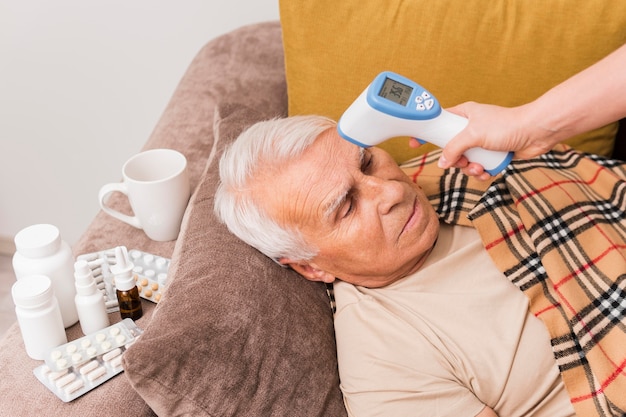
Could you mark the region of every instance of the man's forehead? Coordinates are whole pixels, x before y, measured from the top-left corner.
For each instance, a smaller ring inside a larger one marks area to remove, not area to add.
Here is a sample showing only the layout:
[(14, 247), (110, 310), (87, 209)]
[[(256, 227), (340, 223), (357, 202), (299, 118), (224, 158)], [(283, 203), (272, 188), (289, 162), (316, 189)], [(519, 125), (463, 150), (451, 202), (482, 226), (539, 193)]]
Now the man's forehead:
[(342, 138), (339, 135), (336, 129), (329, 129), (321, 134), (315, 142), (314, 146), (317, 145), (327, 146), (329, 150), (329, 157), (340, 163), (343, 161), (345, 163), (357, 163), (363, 158), (364, 149)]
[(290, 162), (270, 176), (262, 180), (262, 199), (271, 206), (271, 210), (281, 223), (287, 222), (292, 225), (299, 225), (303, 222), (310, 223), (318, 223), (344, 200), (351, 186), (351, 176), (350, 171), (360, 166), (364, 153), (363, 149), (344, 140), (332, 132), (325, 132), (298, 158)]
[[(333, 214), (346, 199), (353, 185), (353, 170), (360, 169), (365, 154), (365, 150), (341, 138), (335, 130), (325, 132), (316, 141), (318, 146), (316, 158), (325, 160), (316, 174), (316, 178), (312, 179), (315, 192), (319, 198), (316, 207), (311, 209), (316, 213), (308, 213), (321, 222), (329, 222)], [(319, 153), (320, 149), (325, 152), (322, 157)]]
[[(325, 202), (323, 210), (323, 219), (327, 221), (346, 199), (352, 186), (348, 181), (342, 186), (336, 187)], [(362, 165), (365, 154), (365, 150), (363, 148), (359, 148), (355, 146), (356, 150), (352, 156), (357, 158), (347, 162), (352, 165), (356, 162), (357, 167), (363, 166)]]
[(322, 184), (331, 183), (335, 180), (343, 178), (353, 170), (360, 167), (364, 158), (365, 150), (341, 138), (334, 128), (323, 133), (315, 142), (311, 150), (311, 159), (318, 163), (315, 174), (319, 175)]

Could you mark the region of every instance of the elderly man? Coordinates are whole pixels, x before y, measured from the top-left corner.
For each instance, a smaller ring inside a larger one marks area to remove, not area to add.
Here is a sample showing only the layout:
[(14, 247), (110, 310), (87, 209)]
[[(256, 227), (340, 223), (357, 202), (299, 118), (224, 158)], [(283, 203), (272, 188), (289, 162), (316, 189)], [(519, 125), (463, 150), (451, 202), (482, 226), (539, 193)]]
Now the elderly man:
[[(430, 197), (383, 151), (376, 148), (362, 149), (339, 138), (334, 122), (318, 116), (301, 116), (258, 123), (245, 131), (222, 157), (220, 169), (221, 184), (215, 199), (215, 211), (233, 233), (282, 265), (291, 267), (307, 279), (334, 284), (337, 309), (335, 320), (341, 386), (350, 416), (571, 416), (575, 414), (551, 348), (554, 338), (530, 311), (528, 298), (497, 269), (483, 245), (487, 238), (472, 228), (441, 224), (439, 218), (449, 216), (449, 209), (434, 211), (432, 204), (442, 206)], [(412, 169), (415, 178), (426, 177), (419, 162)], [(456, 193), (453, 182), (434, 181), (451, 186), (439, 194)]]

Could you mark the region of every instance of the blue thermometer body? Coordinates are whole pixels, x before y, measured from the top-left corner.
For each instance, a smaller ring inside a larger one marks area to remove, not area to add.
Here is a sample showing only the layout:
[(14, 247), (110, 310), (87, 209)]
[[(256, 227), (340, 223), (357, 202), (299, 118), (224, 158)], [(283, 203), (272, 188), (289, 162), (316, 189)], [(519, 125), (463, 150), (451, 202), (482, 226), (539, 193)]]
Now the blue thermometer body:
[[(416, 83), (400, 75), (387, 71), (380, 73), (343, 114), (338, 123), (338, 132), (345, 139), (361, 147), (368, 147), (376, 145), (392, 137), (405, 136), (415, 137), (443, 148), (447, 142), (462, 130), (468, 123), (467, 119), (442, 109), (437, 99), (428, 91)], [(512, 160), (513, 153), (487, 150), (480, 148), (473, 148), (466, 151), (465, 155), (469, 161), (481, 164), (490, 175), (498, 175)]]

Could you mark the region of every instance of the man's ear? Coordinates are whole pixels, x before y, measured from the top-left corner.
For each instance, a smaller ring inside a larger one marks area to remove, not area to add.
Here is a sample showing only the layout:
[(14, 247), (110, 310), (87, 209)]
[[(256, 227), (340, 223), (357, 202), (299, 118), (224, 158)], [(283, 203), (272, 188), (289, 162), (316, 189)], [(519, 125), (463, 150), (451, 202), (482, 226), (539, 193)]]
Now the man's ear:
[(293, 261), (287, 258), (282, 258), (278, 260), (282, 265), (286, 265), (290, 267), (308, 280), (315, 281), (319, 281), (327, 283), (331, 283), (335, 281), (335, 276), (319, 268), (313, 263), (305, 261)]

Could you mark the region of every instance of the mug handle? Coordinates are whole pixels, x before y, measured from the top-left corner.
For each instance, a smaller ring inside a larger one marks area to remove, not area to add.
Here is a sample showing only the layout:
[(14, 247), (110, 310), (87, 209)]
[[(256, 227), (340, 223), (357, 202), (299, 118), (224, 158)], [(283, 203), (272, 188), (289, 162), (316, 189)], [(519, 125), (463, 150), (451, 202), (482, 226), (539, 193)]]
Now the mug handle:
[(124, 194), (128, 199), (128, 191), (126, 185), (123, 183), (109, 183), (111, 184), (106, 184), (100, 189), (99, 194), (99, 204), (102, 210), (113, 217), (126, 223), (138, 229), (142, 229), (139, 219), (135, 216), (129, 216), (111, 208), (105, 205), (105, 201), (109, 194), (117, 191)]

